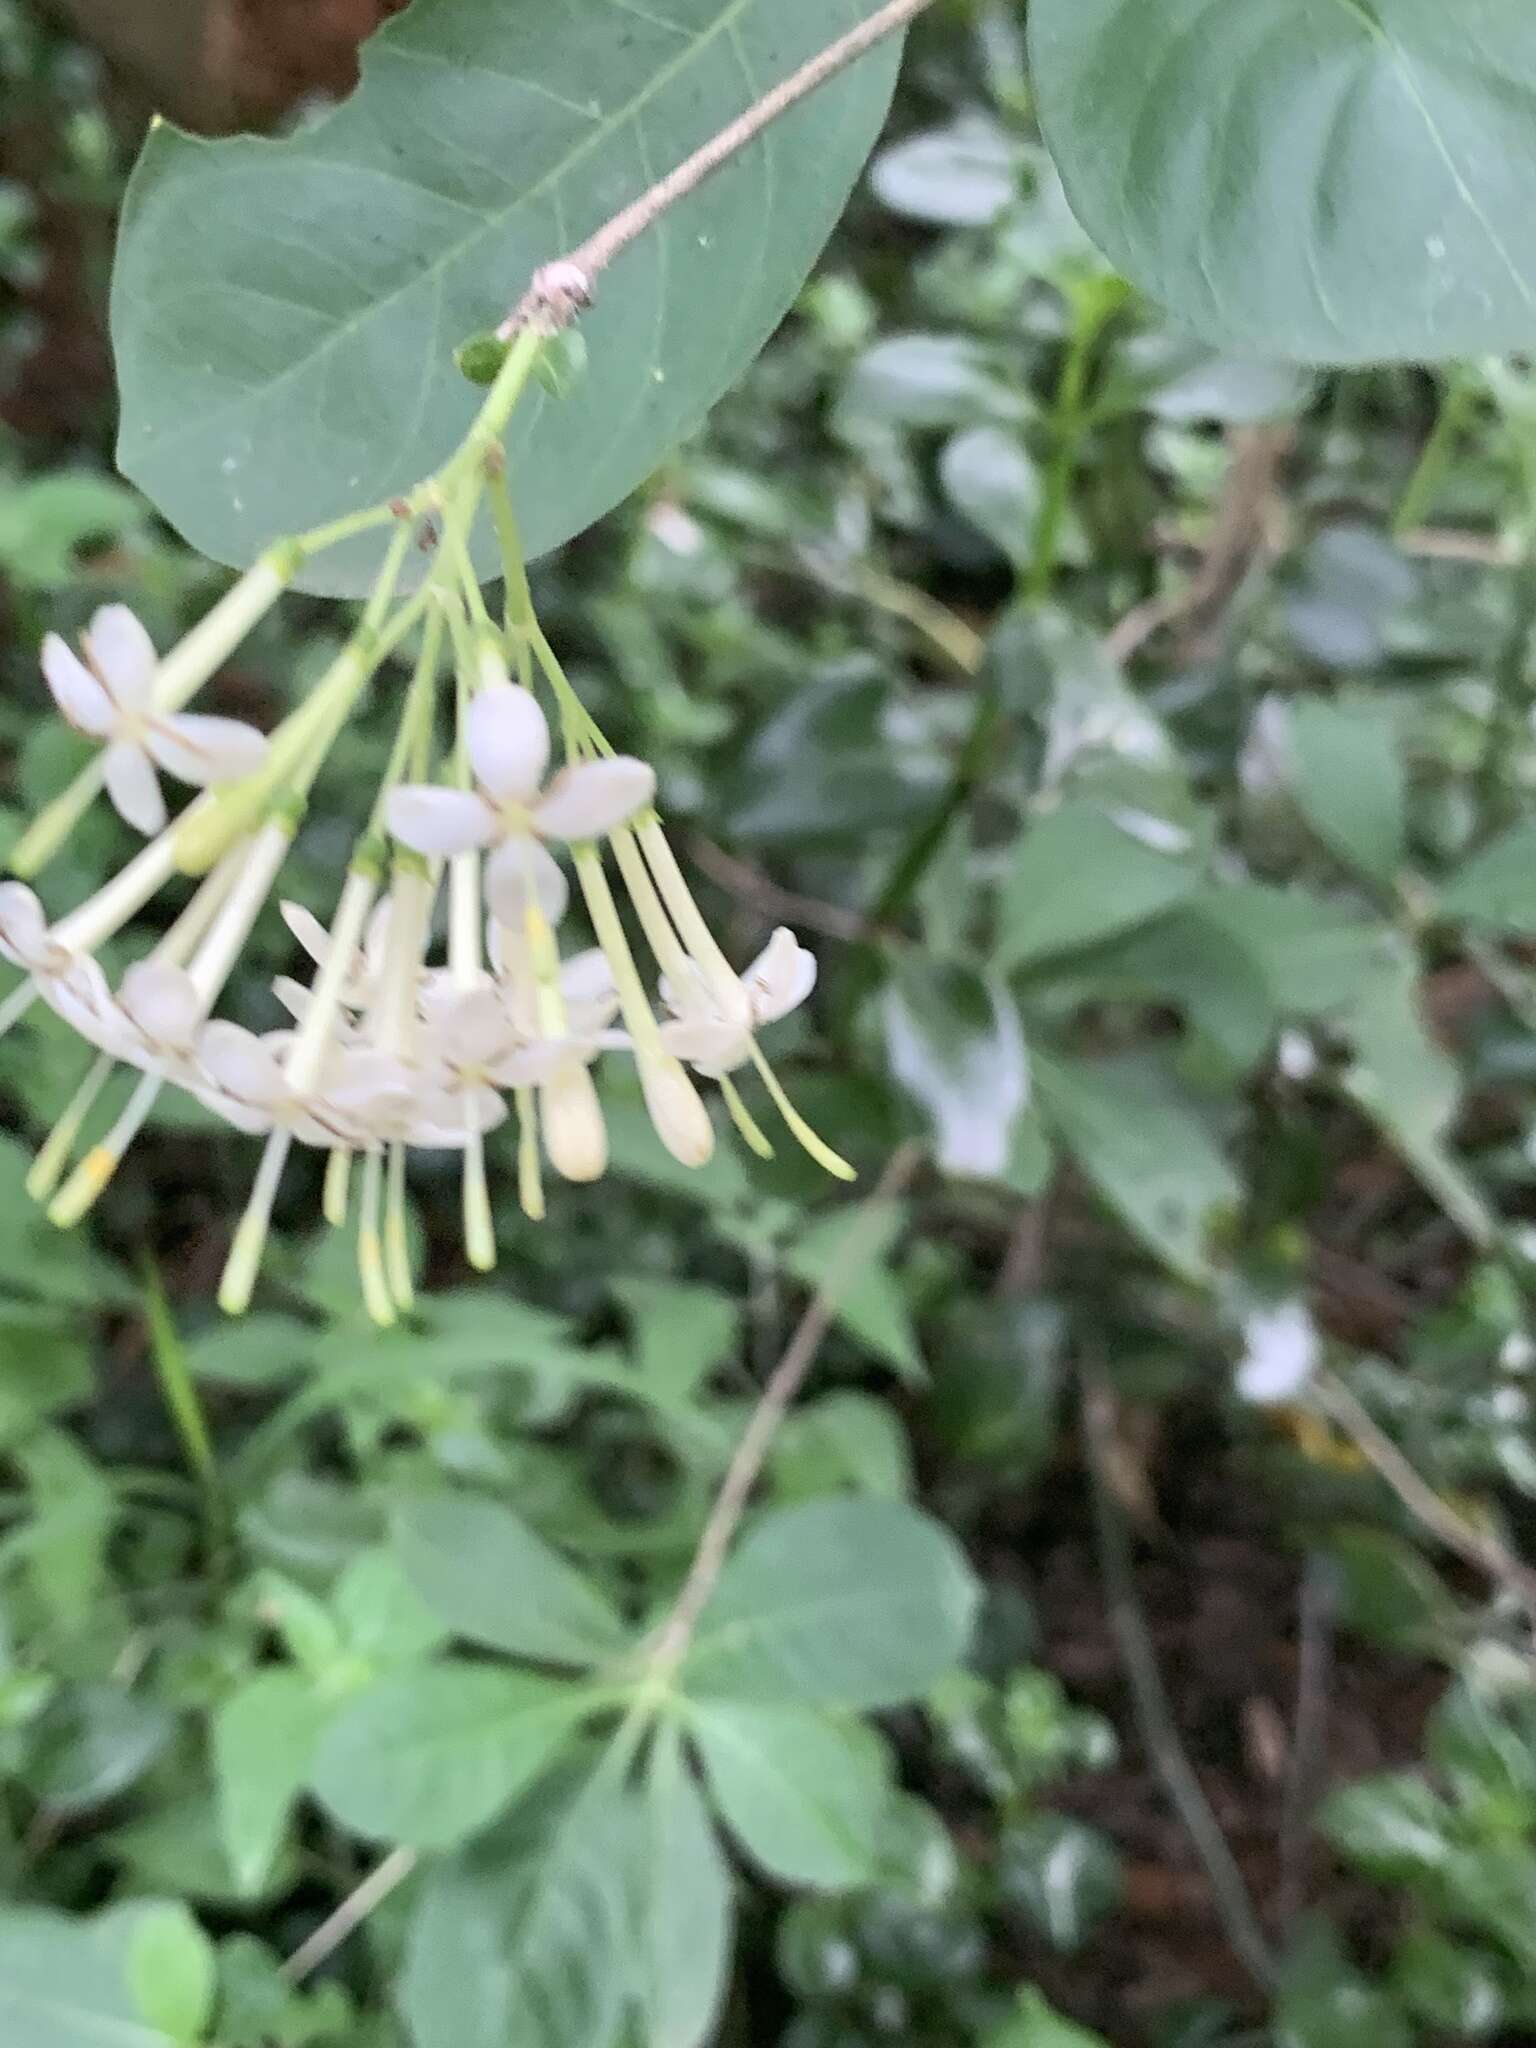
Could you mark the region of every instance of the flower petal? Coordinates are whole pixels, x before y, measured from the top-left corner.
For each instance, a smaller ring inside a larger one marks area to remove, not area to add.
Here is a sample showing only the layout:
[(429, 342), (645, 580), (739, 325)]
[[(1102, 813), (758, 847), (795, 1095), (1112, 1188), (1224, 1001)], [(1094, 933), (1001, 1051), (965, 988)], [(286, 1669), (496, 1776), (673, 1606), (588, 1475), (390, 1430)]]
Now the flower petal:
[(48, 920), (37, 895), (22, 882), (9, 881), (0, 884), (0, 953), (18, 965), (29, 966), (43, 955), (47, 946)]
[(498, 921), (515, 933), (522, 930), (529, 901), (535, 902), (551, 926), (560, 923), (569, 899), (569, 886), (555, 858), (528, 833), (509, 837), (487, 861), (484, 877), (485, 897)]
[(816, 958), (801, 945), (789, 927), (776, 928), (767, 945), (741, 977), (751, 1001), (753, 1017), (760, 1025), (778, 1020), (802, 1004), (814, 988), (817, 976)]
[(147, 837), (153, 837), (166, 826), (167, 812), (153, 764), (142, 748), (134, 744), (119, 742), (109, 747), (105, 759), (105, 776), (107, 791), (115, 807), (124, 820)]
[(661, 1042), (666, 1051), (711, 1078), (736, 1070), (750, 1058), (751, 1041), (749, 1032), (731, 1023), (699, 1016), (695, 1017), (675, 1017), (659, 1026)]
[(129, 1020), (148, 1039), (161, 1046), (175, 1047), (189, 1045), (203, 1017), (203, 1005), (189, 973), (168, 963), (143, 960), (132, 964), (124, 975), (118, 991), (118, 1005)]
[(491, 844), (497, 835), (497, 820), (491, 809), (480, 796), (439, 785), (408, 785), (390, 793), (386, 814), (389, 830), (402, 844), (426, 855), (451, 855)]
[(155, 719), (149, 726), (145, 746), (159, 765), (182, 781), (199, 787), (237, 781), (260, 770), (267, 753), (267, 739), (254, 728), (234, 719), (190, 714), (179, 714)]
[(541, 786), (550, 754), (550, 734), (544, 714), (530, 691), (507, 683), (480, 691), (471, 701), (465, 718), (465, 745), (478, 782), (494, 797), (500, 800), (531, 800)]
[(603, 1003), (617, 992), (611, 964), (602, 949), (594, 947), (570, 956), (562, 964), (559, 980), (562, 993), (569, 1003)]
[(159, 658), (148, 632), (129, 607), (119, 604), (98, 608), (83, 639), (87, 656), (113, 702), (122, 710), (147, 710), (151, 699)]
[(308, 957), (317, 966), (323, 965), (330, 948), (330, 935), (318, 918), (305, 907), (295, 902), (285, 900), (280, 903), (280, 913), (291, 934)]
[(281, 1067), (273, 1051), (252, 1032), (225, 1020), (215, 1020), (206, 1026), (198, 1042), (199, 1058), (204, 1069), (216, 1084), (241, 1101), (267, 1108), (283, 1100), (287, 1091)]
[(103, 738), (110, 732), (118, 717), (117, 708), (100, 682), (58, 634), (50, 632), (43, 641), (40, 658), (43, 674), (60, 712), (71, 725), (95, 738)]
[(537, 831), (566, 841), (597, 838), (618, 826), (652, 801), (656, 788), (655, 772), (649, 765), (631, 757), (621, 756), (569, 766), (556, 776), (533, 812)]

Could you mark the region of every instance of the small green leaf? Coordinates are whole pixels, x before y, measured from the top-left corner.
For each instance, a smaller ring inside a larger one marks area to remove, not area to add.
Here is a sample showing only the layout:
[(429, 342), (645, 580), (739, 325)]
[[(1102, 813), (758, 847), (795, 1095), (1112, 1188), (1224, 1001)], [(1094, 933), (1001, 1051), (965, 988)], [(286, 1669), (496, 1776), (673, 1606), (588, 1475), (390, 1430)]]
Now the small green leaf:
[(1497, 2031), (1506, 2019), (1507, 1995), (1496, 1958), (1464, 1941), (1455, 1940), (1427, 1926), (1410, 1931), (1400, 1942), (1391, 1962), (1390, 1981), (1395, 1997), (1427, 2027), (1459, 2039), (1482, 2039)]
[(1390, 1881), (1414, 1881), (1443, 1870), (1455, 1846), (1457, 1826), (1455, 1813), (1421, 1776), (1401, 1772), (1364, 1780), (1332, 1793), (1321, 1813), (1320, 1826), (1336, 1848), (1370, 1875)]
[(997, 426), (982, 425), (963, 430), (948, 442), (940, 458), (939, 477), (950, 503), (970, 520), (1010, 560), (1021, 565), (1032, 553), (1043, 494), (1038, 470), (1019, 434)]
[(381, 1667), (412, 1662), (442, 1647), (448, 1633), (410, 1582), (397, 1558), (387, 1549), (380, 1547), (364, 1551), (349, 1564), (334, 1589), (331, 1604), (348, 1650), (371, 1665)]
[(934, 960), (918, 955), (899, 961), (882, 1002), (887, 1056), (893, 1076), (929, 1113), (935, 1136), (937, 1162), (946, 1172), (998, 1178), (1007, 1167), (1016, 1123), (1029, 1098), (1028, 1054), (1016, 1004), (1001, 983), (964, 964)]
[(1313, 830), (1342, 861), (1371, 879), (1390, 883), (1405, 859), (1407, 822), (1407, 776), (1389, 716), (1371, 701), (1306, 699), (1289, 707), (1289, 727), (1296, 801)]
[(461, 343), (454, 353), (454, 361), (461, 374), (474, 386), (485, 388), (493, 384), (510, 351), (511, 344), (491, 332), (482, 332)]
[(1182, 849), (1151, 845), (1087, 800), (1072, 800), (1034, 822), (1019, 841), (998, 901), (998, 966), (1009, 971), (1087, 947), (1151, 919), (1194, 891), (1200, 877)]
[(977, 1585), (955, 1539), (935, 1521), (902, 1504), (849, 1498), (815, 1502), (769, 1514), (755, 1525), (729, 1561), (699, 1627), (685, 1670), (685, 1685), (696, 1696), (733, 1696), (753, 1701), (822, 1703), (870, 1709), (895, 1705), (919, 1697), (965, 1653), (977, 1603)]
[(904, 1229), (905, 1213), (898, 1205), (889, 1204), (872, 1240), (870, 1205), (852, 1211), (843, 1207), (810, 1223), (783, 1255), (787, 1271), (810, 1287), (819, 1287), (843, 1267), (843, 1248), (850, 1233), (857, 1231), (868, 1250), (858, 1272), (839, 1287), (835, 1321), (860, 1343), (905, 1379), (922, 1380), (924, 1369), (906, 1299), (884, 1256)]
[(859, 1723), (840, 1725), (808, 1708), (717, 1702), (696, 1705), (688, 1723), (705, 1763), (713, 1795), (733, 1833), (768, 1874), (787, 1883), (839, 1890), (871, 1881), (877, 1868), (882, 1822), (891, 1794), (888, 1759), (875, 1733)]
[(430, 1610), (454, 1634), (513, 1655), (561, 1664), (589, 1665), (622, 1649), (628, 1640), (623, 1624), (605, 1596), (508, 1509), (483, 1498), (444, 1493), (403, 1501), (392, 1514), (393, 1541), (406, 1575)]
[(166, 1748), (174, 1732), (174, 1716), (159, 1702), (106, 1683), (63, 1687), (35, 1726), (32, 1754), (25, 1776), (29, 1787), (44, 1805), (63, 1815), (83, 1813), (118, 1796), (141, 1778)]
[(1009, 1828), (999, 1844), (998, 1883), (1004, 1898), (1017, 1905), (1057, 1949), (1071, 1953), (1080, 1948), (1107, 1914), (1119, 1904), (1122, 1888), (1120, 1863), (1112, 1843), (1099, 1831), (1067, 1815), (1040, 1813)]
[(1517, 824), (1464, 861), (1447, 877), (1439, 898), (1439, 913), (1448, 920), (1470, 924), (1476, 927), (1521, 936), (1536, 936), (1536, 821)]
[(1023, 147), (1003, 126), (986, 116), (969, 112), (945, 127), (921, 131), (880, 152), (871, 168), (869, 182), (878, 199), (894, 214), (932, 224), (954, 226), (987, 226), (1018, 196), (1026, 157)]
[(290, 1807), (307, 1777), (320, 1732), (333, 1710), (303, 1673), (285, 1669), (262, 1670), (220, 1705), (213, 1718), (212, 1743), (220, 1833), (232, 1872), (243, 1893), (258, 1895), (265, 1883), (281, 1843)]
[(466, 1663), (446, 1662), (389, 1674), (345, 1705), (320, 1738), (310, 1774), (313, 1790), (345, 1825), (365, 1835), (422, 1849), (450, 1848), (486, 1824), (544, 1769), (588, 1708), (580, 1689), (537, 1675)]
[(1039, 1992), (1031, 1988), (1019, 1994), (1018, 2007), (1013, 2016), (985, 2035), (980, 2048), (1110, 2048), (1102, 2037), (1067, 2020), (1053, 2010)]
[(1201, 1120), (1164, 1072), (1146, 1060), (1060, 1061), (1036, 1055), (1036, 1078), (1043, 1115), (1106, 1201), (1132, 1230), (1176, 1271), (1197, 1282), (1210, 1278), (1212, 1238), (1225, 1216), (1238, 1209), (1243, 1187)]
[(199, 2041), (212, 2018), (216, 1991), (216, 1959), (211, 1941), (184, 1905), (168, 1904), (145, 1907), (130, 1940), (127, 1977), (141, 2016), (179, 2044)]
[(143, 1921), (143, 1906), (129, 1906), (82, 1921), (40, 1909), (15, 1907), (0, 1911), (0, 2039), (17, 2048), (182, 2048), (164, 2029), (144, 2019), (129, 1981), (133, 1945)]
[(698, 1789), (688, 1771), (675, 1726), (661, 1729), (647, 1768), (642, 1802), (635, 1893), (640, 1986), (639, 1998), (646, 2048), (697, 2048), (709, 2037), (725, 1995), (731, 1951), (733, 1911), (729, 1872)]
[(626, 1277), (613, 1282), (611, 1291), (633, 1323), (637, 1350), (636, 1365), (643, 1378), (652, 1387), (676, 1397), (690, 1396), (704, 1376), (731, 1356), (737, 1342), (741, 1316), (738, 1303), (717, 1289), (638, 1277)]

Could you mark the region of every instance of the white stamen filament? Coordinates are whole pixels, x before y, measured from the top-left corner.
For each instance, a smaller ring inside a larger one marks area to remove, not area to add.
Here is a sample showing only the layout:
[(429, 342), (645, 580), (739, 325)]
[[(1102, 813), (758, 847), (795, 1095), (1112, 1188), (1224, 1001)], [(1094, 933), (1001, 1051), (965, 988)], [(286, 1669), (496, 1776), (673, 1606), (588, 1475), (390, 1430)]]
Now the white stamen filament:
[(30, 978), (20, 984), (0, 1006), (0, 1038), (4, 1037), (30, 1010), (38, 999), (39, 991), (36, 981)]
[(243, 1314), (250, 1304), (269, 1229), (277, 1191), (292, 1141), (291, 1131), (277, 1127), (268, 1136), (244, 1214), (237, 1229), (221, 1282), (218, 1297), (220, 1309), (231, 1315)]
[(387, 1282), (396, 1305), (402, 1313), (411, 1313), (415, 1300), (406, 1223), (405, 1188), (405, 1147), (395, 1140), (389, 1146), (384, 1231), (384, 1253)]
[(103, 1141), (92, 1147), (49, 1206), (47, 1218), (59, 1228), (69, 1228), (78, 1223), (107, 1186), (149, 1114), (164, 1085), (164, 1075), (151, 1072), (141, 1076), (119, 1118)]
[[(93, 953), (131, 920), (154, 896), (176, 870), (173, 842), (178, 826), (173, 825), (146, 846), (103, 888), (54, 926), (49, 936), (54, 944), (71, 953)], [(210, 802), (206, 796), (197, 799), (181, 822)]]
[(293, 1096), (309, 1095), (319, 1081), (325, 1055), (340, 1013), (343, 992), (354, 964), (377, 889), (377, 879), (368, 871), (352, 870), (344, 883), (324, 960), (314, 979), (309, 1005), (285, 1064), (284, 1077)]
[(391, 886), (391, 908), (385, 957), (369, 1018), (370, 1032), (380, 1050), (396, 1058), (409, 1061), (414, 1045), (418, 986), (436, 891), (436, 882), (413, 866), (401, 865), (396, 867)]
[(809, 1125), (795, 1108), (754, 1040), (750, 1043), (752, 1059), (773, 1100), (791, 1131), (806, 1152), (829, 1173), (840, 1180), (851, 1182), (857, 1179), (856, 1170), (831, 1149)]
[(661, 894), (692, 957), (704, 977), (726, 1020), (750, 1023), (750, 1002), (739, 980), (700, 913), (658, 821), (652, 816), (637, 827), (637, 835)]
[(520, 1205), (525, 1215), (533, 1222), (543, 1222), (546, 1211), (542, 1177), (537, 1104), (533, 1089), (525, 1087), (515, 1090), (514, 1099), (519, 1128), (518, 1164)]
[(219, 995), (266, 902), (291, 844), (292, 830), (286, 820), (272, 820), (265, 824), (248, 848), (243, 849), (238, 875), (192, 962), (189, 972), (205, 1011)]
[(348, 1212), (353, 1155), (351, 1151), (338, 1146), (329, 1153), (323, 1184), (322, 1212), (326, 1223), (333, 1228), (340, 1228), (345, 1224)]
[(748, 1109), (730, 1074), (724, 1073), (719, 1076), (719, 1085), (734, 1125), (751, 1150), (764, 1160), (772, 1160), (775, 1156), (774, 1148)]
[(52, 1194), (68, 1162), (81, 1129), (117, 1063), (110, 1054), (100, 1054), (94, 1062), (36, 1155), (25, 1183), (27, 1194), (40, 1204)]
[(359, 1275), (366, 1309), (374, 1324), (387, 1328), (396, 1323), (397, 1317), (383, 1262), (380, 1232), (380, 1213), (383, 1164), (381, 1154), (377, 1147), (366, 1154), (364, 1161), (358, 1248)]

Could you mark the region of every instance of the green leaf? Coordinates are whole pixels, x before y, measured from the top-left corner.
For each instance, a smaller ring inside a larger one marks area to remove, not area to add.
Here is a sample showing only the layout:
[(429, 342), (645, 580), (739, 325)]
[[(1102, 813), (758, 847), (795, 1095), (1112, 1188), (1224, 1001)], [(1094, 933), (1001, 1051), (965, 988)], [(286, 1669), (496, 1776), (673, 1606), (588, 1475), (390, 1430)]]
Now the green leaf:
[(212, 1943), (185, 1906), (178, 1904), (154, 1905), (145, 1908), (131, 1938), (128, 1959), (129, 1984), (141, 2016), (179, 2043), (192, 2043), (202, 2036), (212, 2017), (216, 1991), (216, 1962)]
[(610, 1783), (596, 1782), (537, 1795), (482, 1843), (435, 1869), (425, 1883), (411, 1921), (397, 1996), (415, 2048), (610, 2048), (634, 1970), (628, 1877), (633, 1857), (633, 1814)]
[(1395, 1997), (1428, 2027), (1458, 2039), (1487, 2037), (1503, 2024), (1507, 2005), (1506, 1992), (1495, 1959), (1481, 1950), (1424, 1926), (1409, 1932), (1398, 1945), (1391, 1964), (1390, 1981)]
[(1018, 194), (1026, 156), (1023, 147), (1004, 127), (986, 116), (969, 112), (944, 128), (922, 131), (880, 152), (870, 172), (870, 186), (887, 209), (904, 217), (949, 226), (988, 226)]
[(1375, 880), (1390, 883), (1405, 858), (1407, 827), (1407, 782), (1390, 717), (1371, 701), (1306, 699), (1290, 707), (1289, 724), (1295, 796), (1302, 813), (1322, 841), (1347, 865)]
[(172, 2048), (173, 2037), (143, 2018), (129, 1981), (133, 1946), (143, 1921), (143, 1907), (128, 1907), (86, 1921), (36, 1909), (15, 1908), (0, 1913), (0, 2039), (19, 2048)]
[[(274, 537), (394, 495), (437, 467), (462, 437), (478, 400), (453, 361), (457, 345), (501, 320), (538, 266), (563, 253), (870, 8), (863, 0), (693, 0), (685, 9), (635, 9), (617, 0), (567, 0), (559, 11), (425, 0), (385, 27), (364, 49), (362, 85), (344, 107), (284, 140), (198, 140), (162, 123), (153, 128), (125, 200), (111, 310), (123, 406), (118, 462), (202, 553), (243, 565)], [(647, 234), (615, 264), (583, 325), (591, 367), (574, 398), (524, 407), (511, 439), (511, 477), (532, 551), (554, 547), (626, 496), (750, 362), (784, 314), (837, 218), (885, 113), (899, 53), (894, 41), (807, 102)], [(378, 547), (361, 544), (320, 564), (304, 587), (348, 594), (365, 584)]]
[(1001, 891), (998, 913), (997, 964), (1008, 971), (1088, 946), (1151, 919), (1194, 891), (1199, 877), (1186, 857), (1154, 847), (1117, 823), (1092, 802), (1075, 799), (1035, 821), (1020, 839)]
[(1319, 1825), (1337, 1850), (1370, 1875), (1387, 1881), (1410, 1882), (1443, 1870), (1456, 1844), (1456, 1815), (1423, 1778), (1405, 1773), (1367, 1779), (1332, 1793), (1319, 1815)]
[(347, 1827), (365, 1835), (422, 1849), (450, 1848), (487, 1823), (544, 1769), (588, 1707), (582, 1690), (529, 1673), (445, 1660), (442, 1664), (396, 1672), (351, 1699), (322, 1734), (309, 1776), (314, 1791)]
[(1475, 38), (1464, 12), (1427, 0), (1088, 0), (1035, 0), (1028, 17), (1040, 118), (1075, 212), (1117, 267), (1212, 343), (1319, 362), (1444, 358), (1519, 350), (1529, 338), (1536, 300), (1526, 228), (1536, 206), (1536, 34), (1524, 0), (1491, 0), (1478, 11)]
[(867, 1204), (852, 1211), (843, 1207), (809, 1224), (783, 1256), (787, 1271), (814, 1289), (842, 1270), (842, 1249), (850, 1232), (858, 1231), (869, 1252), (855, 1275), (839, 1288), (835, 1322), (906, 1380), (922, 1380), (924, 1368), (906, 1298), (884, 1258), (905, 1225), (905, 1214), (898, 1204), (888, 1204), (873, 1240), (864, 1234), (870, 1229), (870, 1208)]
[(835, 1392), (801, 1404), (785, 1420), (776, 1439), (770, 1463), (773, 1487), (782, 1500), (813, 1498), (846, 1489), (890, 1500), (903, 1497), (911, 1490), (911, 1454), (903, 1422), (889, 1402), (850, 1389)]
[(957, 434), (947, 444), (940, 459), (939, 476), (949, 501), (1017, 565), (1030, 557), (1043, 494), (1038, 469), (1019, 435), (997, 426), (979, 425)]
[(1066, 2020), (1049, 2006), (1042, 1994), (1031, 1988), (1019, 1994), (1018, 2009), (1012, 2017), (985, 2035), (981, 2048), (1109, 2048), (1103, 2037)]
[(733, 1833), (767, 1874), (788, 1883), (840, 1890), (872, 1881), (877, 1865), (883, 1817), (891, 1795), (888, 1760), (877, 1736), (860, 1722), (840, 1725), (809, 1708), (719, 1702), (695, 1706), (688, 1724), (706, 1765), (711, 1791)]
[(637, 1277), (626, 1277), (613, 1282), (611, 1291), (632, 1321), (636, 1337), (636, 1367), (651, 1388), (679, 1398), (690, 1396), (704, 1377), (734, 1352), (739, 1334), (740, 1308), (732, 1298), (716, 1289)]
[(168, 1709), (156, 1701), (108, 1683), (71, 1685), (61, 1690), (38, 1723), (26, 1780), (38, 1799), (61, 1815), (79, 1814), (112, 1800), (143, 1777), (171, 1741), (175, 1721)]
[(675, 1726), (662, 1728), (647, 1767), (642, 1803), (634, 1904), (637, 1920), (635, 1946), (639, 1959), (639, 1998), (646, 2048), (696, 2048), (709, 2037), (725, 1995), (732, 1940), (733, 1910), (728, 1869), (698, 1789), (687, 1769)]
[(1029, 1099), (1028, 1056), (1016, 1004), (999, 982), (964, 964), (913, 955), (899, 960), (882, 1002), (887, 1056), (894, 1077), (929, 1113), (934, 1131), (937, 1162), (947, 1172), (997, 1178), (1007, 1167), (1016, 1121)]
[(280, 1668), (259, 1672), (219, 1707), (213, 1719), (212, 1740), (220, 1835), (236, 1882), (244, 1892), (257, 1896), (265, 1883), (281, 1843), (290, 1807), (307, 1777), (320, 1732), (333, 1710), (303, 1673)]
[(1211, 1275), (1211, 1240), (1221, 1220), (1240, 1205), (1243, 1187), (1202, 1121), (1158, 1065), (1135, 1059), (1091, 1062), (1036, 1058), (1036, 1080), (1043, 1115), (1107, 1203), (1145, 1244), (1180, 1274), (1199, 1282)]
[(141, 501), (117, 482), (85, 473), (66, 472), (7, 485), (0, 493), (0, 562), (10, 580), (25, 587), (52, 590), (66, 586), (80, 573), (79, 551), (87, 542), (118, 541), (143, 527), (147, 513)]
[(376, 1668), (413, 1662), (442, 1647), (447, 1633), (407, 1578), (395, 1555), (381, 1547), (364, 1551), (349, 1564), (332, 1593), (332, 1608), (349, 1651)]
[(444, 1493), (403, 1501), (392, 1513), (392, 1540), (407, 1576), (432, 1613), (454, 1634), (513, 1655), (561, 1664), (587, 1665), (619, 1652), (628, 1639), (622, 1622), (603, 1594), (508, 1509), (486, 1499)]
[(998, 1882), (1003, 1896), (1021, 1909), (1056, 1949), (1071, 1952), (1081, 1947), (1102, 1919), (1119, 1904), (1122, 1890), (1120, 1863), (1113, 1845), (1101, 1832), (1069, 1816), (1042, 1812), (1011, 1827), (999, 1843)]
[(1524, 936), (1536, 936), (1536, 820), (1514, 826), (1460, 864), (1445, 881), (1439, 898), (1439, 914), (1452, 921), (1468, 923), (1480, 928)]
[(959, 1546), (942, 1526), (903, 1504), (850, 1498), (815, 1502), (779, 1511), (758, 1521), (729, 1561), (702, 1619), (685, 1671), (685, 1687), (695, 1695), (731, 1695), (755, 1701), (821, 1703), (873, 1709), (917, 1699), (965, 1653), (975, 1614), (978, 1588)]

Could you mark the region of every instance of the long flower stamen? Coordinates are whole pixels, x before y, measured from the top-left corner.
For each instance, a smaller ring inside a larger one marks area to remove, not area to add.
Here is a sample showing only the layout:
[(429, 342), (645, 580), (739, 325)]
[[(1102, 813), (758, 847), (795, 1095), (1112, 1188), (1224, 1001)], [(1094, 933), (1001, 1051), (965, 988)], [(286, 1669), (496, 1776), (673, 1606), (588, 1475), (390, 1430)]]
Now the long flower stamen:
[(98, 1055), (36, 1155), (26, 1180), (26, 1191), (33, 1200), (41, 1203), (51, 1196), (69, 1162), (81, 1129), (117, 1065), (111, 1054)]
[(220, 1307), (228, 1314), (241, 1314), (248, 1308), (262, 1260), (276, 1195), (293, 1137), (287, 1129), (277, 1128), (268, 1136), (247, 1204), (232, 1245), (221, 1282), (218, 1298)]

